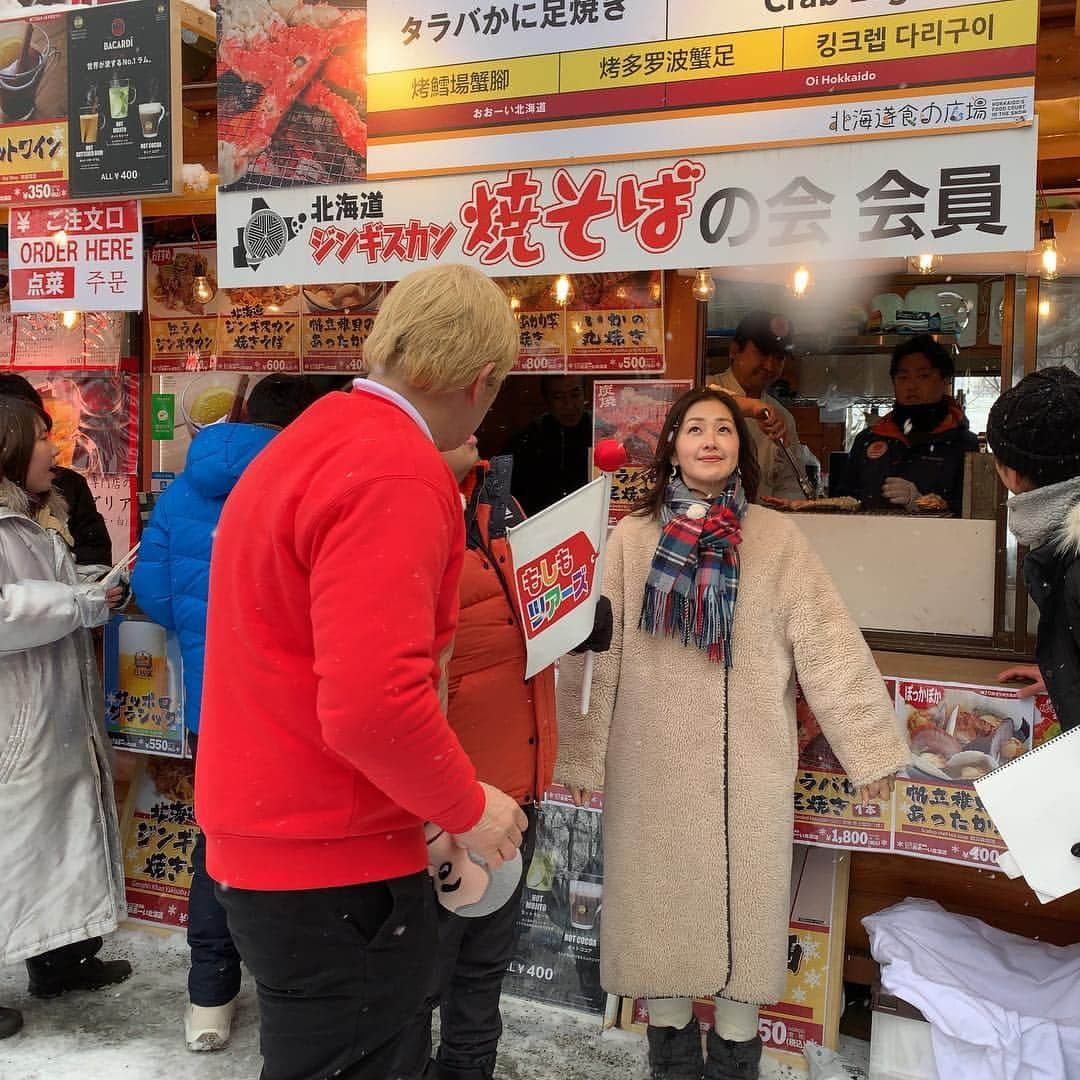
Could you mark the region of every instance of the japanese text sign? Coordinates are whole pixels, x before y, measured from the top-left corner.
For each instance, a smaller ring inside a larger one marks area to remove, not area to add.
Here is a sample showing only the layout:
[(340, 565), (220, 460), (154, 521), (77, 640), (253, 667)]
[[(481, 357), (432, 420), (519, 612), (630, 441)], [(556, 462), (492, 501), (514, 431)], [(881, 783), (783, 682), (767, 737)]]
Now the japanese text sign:
[(142, 306), (142, 279), (143, 265), (141, 205), (136, 199), (122, 202), (76, 204), (11, 210), (9, 224), (10, 289), (12, 310), (17, 312), (71, 310), (117, 311), (140, 310)]
[[(1028, 129), (914, 139), (887, 145), (860, 143), (696, 156), (667, 162), (638, 161), (591, 167), (515, 168), (501, 174), (394, 181), (378, 186), (380, 218), (313, 224), (310, 190), (265, 191), (259, 199), (218, 193), (219, 226), (237, 242), (218, 264), (223, 284), (267, 284), (300, 278), (311, 282), (392, 280), (424, 265), (463, 261), (494, 275), (635, 270), (644, 265), (667, 268), (906, 256), (929, 242), (942, 254), (1024, 250), (1033, 244), (1036, 133)], [(273, 250), (259, 241), (268, 214), (281, 224)]]
[[(700, 147), (731, 148), (853, 139), (866, 135), (828, 123), (839, 102), (861, 101), (883, 109), (922, 108), (936, 98), (937, 116), (921, 125), (924, 133), (941, 133), (963, 126), (1002, 128), (1033, 121), (1032, 89), (1038, 22), (1037, 0), (900, 0), (825, 0), (794, 3), (787, 0), (595, 0), (540, 0), (502, 5), (369, 0), (369, 179), (474, 171), (501, 166), (684, 154)], [(985, 109), (980, 119), (962, 114), (978, 98)], [(893, 124), (890, 137), (914, 134), (910, 126)]]
[(527, 659), (525, 678), (529, 678), (586, 639), (592, 631), (595, 607), (599, 594), (598, 566), (606, 531), (607, 479), (600, 477), (507, 533), (513, 555), (515, 590), (526, 637)]

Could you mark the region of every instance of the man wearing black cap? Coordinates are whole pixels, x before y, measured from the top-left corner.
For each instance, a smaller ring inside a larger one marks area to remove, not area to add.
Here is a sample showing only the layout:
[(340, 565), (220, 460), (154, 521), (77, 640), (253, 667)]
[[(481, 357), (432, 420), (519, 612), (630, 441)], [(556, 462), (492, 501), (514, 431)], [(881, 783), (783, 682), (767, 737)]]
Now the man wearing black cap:
[(1040, 612), (1036, 650), (1037, 666), (1025, 665), (1002, 671), (999, 679), (1026, 678), (1033, 682), (1021, 692), (1022, 698), (1048, 692), (1063, 731), (1080, 725), (1080, 376), (1065, 367), (1050, 367), (1029, 375), (997, 399), (988, 418), (987, 438), (1001, 480), (1010, 492), (1008, 524), (1017, 541), (1030, 549), (1023, 563), (1024, 584)]
[[(731, 367), (713, 381), (713, 385), (736, 396), (759, 400), (769, 411), (771, 420), (779, 429), (779, 421), (783, 422), (782, 439), (805, 480), (803, 453), (793, 416), (765, 390), (781, 376), (785, 359), (791, 350), (791, 325), (783, 315), (758, 310), (745, 315), (736, 329), (730, 353)], [(798, 478), (773, 438), (768, 425), (755, 424), (750, 426), (761, 471), (759, 496), (798, 500), (806, 498)]]

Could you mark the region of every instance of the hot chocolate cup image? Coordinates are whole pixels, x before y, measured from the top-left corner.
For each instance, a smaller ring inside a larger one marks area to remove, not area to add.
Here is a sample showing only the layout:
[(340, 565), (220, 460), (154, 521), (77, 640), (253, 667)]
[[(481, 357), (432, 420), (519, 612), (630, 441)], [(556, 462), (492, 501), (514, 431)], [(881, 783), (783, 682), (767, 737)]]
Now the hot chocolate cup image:
[(602, 907), (602, 882), (585, 874), (580, 877), (571, 879), (569, 893), (570, 915), (571, 927), (582, 930), (594, 930)]
[(158, 134), (159, 127), (166, 114), (165, 106), (161, 102), (152, 101), (140, 103), (138, 107), (141, 133), (143, 138), (152, 138)]
[(57, 51), (51, 44), (48, 35), (40, 25), (20, 22), (4, 22), (0, 28), (0, 112), (6, 121), (19, 121), (29, 119), (34, 113), (38, 88), (45, 73), (56, 59)]

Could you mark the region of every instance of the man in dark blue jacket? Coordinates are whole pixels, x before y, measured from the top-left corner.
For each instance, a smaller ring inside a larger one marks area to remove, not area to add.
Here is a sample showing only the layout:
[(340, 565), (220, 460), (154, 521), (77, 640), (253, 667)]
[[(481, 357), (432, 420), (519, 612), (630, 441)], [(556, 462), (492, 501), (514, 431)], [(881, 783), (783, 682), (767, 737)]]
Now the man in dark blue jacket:
[(930, 335), (915, 335), (895, 348), (890, 368), (896, 399), (893, 409), (872, 427), (858, 434), (849, 455), (846, 471), (837, 493), (853, 495), (868, 509), (899, 509), (912, 512), (949, 510), (957, 516), (961, 513), (965, 455), (978, 450), (978, 439), (970, 430), (964, 412), (947, 391), (955, 370), (951, 354)]
[[(183, 659), (185, 714), (193, 755), (197, 746), (205, 648), (208, 587), (212, 541), (225, 501), (247, 466), (281, 429), (293, 421), (319, 394), (304, 377), (272, 374), (255, 384), (247, 403), (247, 423), (219, 423), (203, 429), (192, 442), (183, 473), (161, 494), (142, 537), (140, 551), (131, 582), (139, 607), (154, 621), (177, 632)], [(189, 903), (188, 941), (191, 952), (188, 1005), (185, 1016), (185, 1037), (189, 1050), (216, 1050), (227, 1045), (241, 979), (240, 959), (229, 934), (225, 912), (216, 899), (205, 866), (205, 842), (200, 831), (192, 853), (193, 871)]]

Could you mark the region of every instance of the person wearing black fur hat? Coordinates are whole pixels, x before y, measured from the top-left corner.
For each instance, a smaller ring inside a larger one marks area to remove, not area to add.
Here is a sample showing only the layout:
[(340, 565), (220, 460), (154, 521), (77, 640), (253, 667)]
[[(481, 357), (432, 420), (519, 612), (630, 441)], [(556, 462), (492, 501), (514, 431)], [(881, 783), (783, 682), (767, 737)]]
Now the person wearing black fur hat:
[(868, 509), (899, 509), (907, 511), (949, 511), (960, 514), (965, 454), (978, 450), (978, 443), (959, 404), (948, 394), (948, 385), (955, 371), (950, 353), (929, 334), (912, 336), (895, 348), (890, 368), (896, 400), (892, 410), (876, 424), (858, 435), (849, 454), (847, 471), (839, 493), (854, 496)]
[(1080, 375), (1064, 367), (1050, 367), (1029, 375), (997, 399), (989, 415), (987, 438), (1000, 478), (1009, 491), (1009, 527), (1019, 543), (1030, 549), (1023, 563), (1025, 584), (1040, 613), (1036, 651), (1037, 666), (1023, 665), (1002, 672), (999, 679), (1024, 678), (1031, 680), (1020, 696), (1048, 693), (1064, 731), (1080, 725)]

